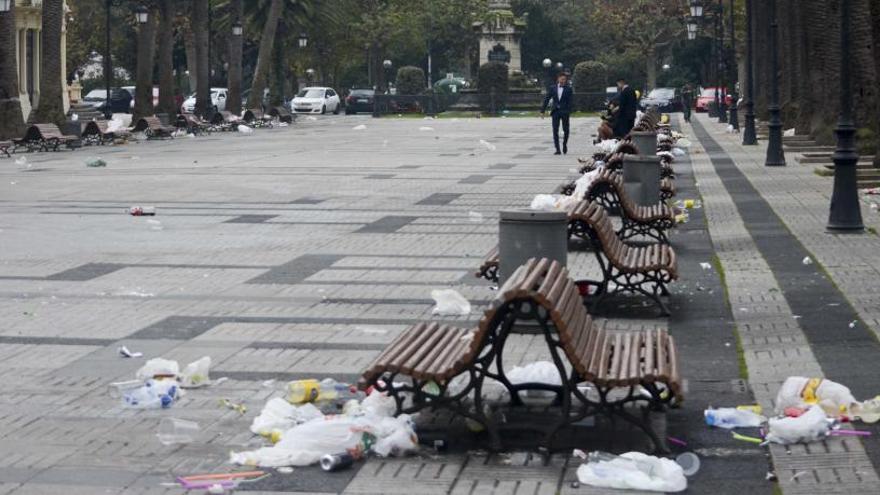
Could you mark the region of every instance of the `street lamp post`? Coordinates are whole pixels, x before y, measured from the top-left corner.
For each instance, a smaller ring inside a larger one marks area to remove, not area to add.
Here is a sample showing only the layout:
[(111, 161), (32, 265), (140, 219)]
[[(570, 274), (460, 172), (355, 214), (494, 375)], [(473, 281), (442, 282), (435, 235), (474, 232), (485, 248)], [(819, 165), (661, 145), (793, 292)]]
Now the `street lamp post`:
[(735, 24), (735, 17), (734, 0), (730, 0), (730, 41), (731, 45), (730, 50), (730, 65), (729, 69), (731, 78), (729, 82), (732, 99), (732, 104), (730, 107), (730, 112), (729, 121), (735, 131), (739, 131), (738, 103), (739, 97), (737, 87), (737, 79), (736, 47)]
[(545, 70), (545, 87), (549, 87), (552, 82), (552, 70), (553, 64), (551, 58), (546, 58), (541, 62)]
[(383, 61), (384, 77), (384, 86), (383, 90), (390, 93), (389, 89), (390, 87), (389, 83), (391, 70), (393, 63), (390, 59), (386, 59)]
[(308, 45), (309, 37), (307, 33), (303, 32), (301, 32), (298, 38), (298, 45), (300, 49), (305, 49)]
[(695, 40), (697, 33), (698, 29), (697, 18), (691, 15), (687, 22), (687, 34), (688, 40)]
[(746, 47), (747, 47), (746, 75), (747, 81), (747, 96), (745, 102), (746, 113), (745, 118), (745, 129), (743, 133), (743, 145), (757, 145), (757, 139), (755, 125), (754, 102), (753, 98), (754, 92), (754, 79), (753, 68), (754, 64), (753, 55), (753, 0), (746, 0), (746, 13), (747, 35)]
[(842, 0), (841, 4), (840, 75), (840, 115), (835, 131), (837, 138), (837, 146), (832, 158), (834, 163), (834, 183), (827, 230), (839, 233), (860, 233), (864, 232), (857, 187), (857, 169), (858, 155), (855, 145), (855, 124), (852, 113), (852, 101), (850, 59), (851, 29), (850, 23), (852, 4), (851, 0)]
[(782, 124), (780, 116), (781, 109), (779, 103), (778, 47), (778, 25), (776, 0), (769, 0), (771, 20), (770, 33), (771, 66), (770, 70), (771, 80), (771, 100), (768, 105), (769, 117), (768, 127), (769, 133), (769, 140), (766, 158), (765, 166), (785, 166), (786, 162), (782, 145)]

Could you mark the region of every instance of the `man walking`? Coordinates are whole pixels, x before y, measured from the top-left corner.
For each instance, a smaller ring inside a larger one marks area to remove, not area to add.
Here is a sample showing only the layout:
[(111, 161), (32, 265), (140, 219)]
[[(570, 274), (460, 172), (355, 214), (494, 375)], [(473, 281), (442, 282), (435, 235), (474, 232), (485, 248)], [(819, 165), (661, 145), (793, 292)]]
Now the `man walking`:
[(620, 139), (628, 135), (634, 126), (638, 107), (637, 97), (635, 91), (629, 86), (623, 77), (617, 80), (618, 94), (615, 98), (618, 106), (616, 117), (613, 128), (615, 137)]
[[(560, 73), (557, 78), (557, 84), (548, 87), (541, 110), (542, 119), (548, 107), (552, 104), (550, 113), (552, 120), (553, 137), (555, 149), (555, 155), (559, 155), (563, 153), (567, 154), (567, 144), (569, 136), (570, 124), (570, 115), (572, 110), (573, 90), (568, 84), (568, 79), (566, 73)], [(563, 141), (561, 150), (560, 152), (559, 131), (560, 124), (562, 125), (563, 133)]]

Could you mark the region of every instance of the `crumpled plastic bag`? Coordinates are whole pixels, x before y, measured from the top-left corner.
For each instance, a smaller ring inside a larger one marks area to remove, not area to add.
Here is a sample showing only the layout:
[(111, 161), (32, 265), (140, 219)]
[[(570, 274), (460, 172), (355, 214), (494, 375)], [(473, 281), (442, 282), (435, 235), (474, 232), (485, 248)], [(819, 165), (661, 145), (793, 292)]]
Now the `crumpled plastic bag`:
[(392, 417), (396, 411), (396, 402), (394, 398), (385, 393), (374, 391), (360, 402), (360, 409), (366, 414), (381, 417)]
[(683, 150), (684, 149), (678, 147), (674, 147), (671, 151), (673, 155), (678, 157), (683, 156), (687, 153)]
[(531, 383), (543, 383), (553, 385), (561, 385), (562, 383), (558, 370), (554, 364), (548, 361), (538, 361), (521, 366), (517, 366), (506, 373), (507, 378), (512, 384)]
[(357, 458), (362, 456), (371, 449), (380, 455), (399, 455), (416, 448), (417, 440), (409, 415), (402, 415), (396, 418), (383, 418), (369, 415), (354, 417), (343, 415), (336, 415), (312, 420), (293, 427), (282, 434), (280, 441), (273, 446), (245, 452), (230, 453), (230, 463), (264, 467), (305, 466), (317, 463), (323, 455), (347, 452)]
[(179, 374), (179, 366), (176, 361), (159, 358), (154, 358), (145, 362), (145, 364), (137, 371), (135, 375), (138, 380), (144, 380), (151, 379), (155, 377), (177, 377)]
[(307, 403), (299, 406), (291, 404), (284, 399), (276, 396), (268, 401), (259, 415), (255, 417), (250, 427), (251, 432), (260, 435), (267, 435), (271, 434), (273, 430), (287, 430), (297, 425), (314, 419), (324, 417), (323, 413), (311, 403)]
[(677, 147), (682, 148), (687, 148), (691, 147), (692, 144), (690, 140), (685, 138), (679, 138), (675, 143)]
[(471, 305), (468, 300), (463, 297), (460, 293), (452, 289), (431, 290), (431, 296), (436, 302), (431, 314), (449, 316), (464, 316), (470, 314), (471, 310)]
[(180, 374), (181, 387), (186, 388), (196, 388), (208, 385), (210, 384), (209, 374), (211, 363), (211, 357), (205, 356), (195, 361), (188, 364)]
[(608, 154), (614, 152), (617, 148), (620, 142), (616, 139), (610, 139), (601, 141), (595, 145), (596, 150), (607, 155)]
[(254, 130), (254, 129), (248, 126), (241, 124), (240, 123), (237, 127), (237, 131), (242, 134), (253, 134)]
[(575, 181), (575, 188), (572, 197), (578, 200), (583, 200), (587, 192), (601, 172), (601, 168), (597, 168), (592, 171), (584, 174)]
[(813, 405), (805, 413), (798, 417), (773, 418), (769, 420), (769, 431), (765, 438), (768, 442), (786, 445), (796, 443), (807, 443), (823, 439), (829, 434), (833, 425), (833, 420), (829, 420), (821, 408)]
[(557, 210), (564, 211), (574, 206), (579, 200), (575, 195), (570, 196), (562, 195), (539, 194), (534, 197), (530, 205), (530, 209), (534, 210), (553, 211)]
[(841, 384), (825, 379), (792, 376), (786, 379), (781, 386), (777, 394), (775, 410), (777, 414), (783, 414), (787, 407), (805, 407), (815, 404), (820, 406), (827, 416), (838, 417), (842, 414), (849, 415), (851, 408), (858, 403), (848, 388)]
[[(687, 487), (687, 481), (681, 467), (672, 460), (651, 456), (637, 452), (629, 452), (621, 455), (621, 459), (582, 464), (577, 471), (578, 480), (584, 484), (598, 487), (666, 492), (677, 492), (684, 491)], [(630, 462), (625, 459), (631, 459), (637, 462)]]

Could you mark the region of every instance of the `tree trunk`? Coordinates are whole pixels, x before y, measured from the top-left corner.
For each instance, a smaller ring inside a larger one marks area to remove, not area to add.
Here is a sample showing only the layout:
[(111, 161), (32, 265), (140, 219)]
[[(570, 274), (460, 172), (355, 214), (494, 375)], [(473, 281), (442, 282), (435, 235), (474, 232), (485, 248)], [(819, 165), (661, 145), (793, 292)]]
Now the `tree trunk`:
[(208, 29), (209, 4), (208, 0), (193, 0), (192, 24), (195, 38), (196, 64), (197, 68), (196, 87), (196, 102), (194, 112), (197, 116), (208, 117), (213, 107), (210, 92), (210, 81), (208, 51), (209, 36)]
[[(875, 72), (880, 79), (880, 0), (871, 0), (870, 4), (871, 12), (871, 23), (873, 30), (873, 45)], [(875, 142), (874, 159), (873, 163), (874, 167), (880, 168), (880, 97), (878, 97), (877, 106), (874, 116)]]
[(875, 67), (875, 45), (873, 41), (873, 31), (871, 23), (871, 11), (869, 0), (852, 0), (851, 24), (850, 26), (852, 53), (854, 110), (854, 115), (857, 128), (873, 131), (863, 135), (862, 140), (859, 144), (860, 148), (871, 148), (877, 131), (875, 124), (878, 109), (878, 79)]
[(190, 12), (189, 25), (189, 29), (184, 29), (183, 35), (185, 52), (187, 61), (188, 81), (188, 93), (192, 93), (195, 89), (197, 85), (197, 78), (198, 66), (196, 52), (196, 45), (194, 31), (194, 23)]
[(832, 145), (836, 142), (834, 131), (839, 111), (839, 86), (840, 36), (840, 13), (837, 0), (805, 0), (805, 18), (814, 19), (826, 19), (824, 23), (812, 22), (807, 24), (811, 65), (812, 102), (814, 106), (811, 125), (811, 134), (819, 144)]
[(794, 13), (796, 25), (796, 41), (797, 45), (796, 54), (798, 61), (797, 85), (798, 105), (795, 125), (797, 134), (811, 134), (810, 123), (812, 118), (813, 106), (810, 102), (811, 95), (810, 80), (809, 75), (813, 62), (807, 48), (809, 38), (807, 34), (806, 19), (805, 13), (803, 8), (795, 8)]
[(153, 75), (155, 63), (155, 43), (158, 15), (156, 9), (150, 9), (146, 24), (138, 24), (138, 35), (136, 76), (135, 103), (133, 121), (146, 116), (151, 116), (155, 114), (153, 102)]
[(15, 17), (14, 12), (15, 2), (12, 2), (10, 11), (0, 14), (0, 59), (5, 60), (0, 65), (0, 139), (22, 138), (24, 131), (24, 120), (19, 95), (17, 66), (14, 62), (16, 58), (15, 49)]
[(270, 8), (267, 20), (262, 34), (254, 76), (251, 91), (247, 103), (247, 108), (257, 108), (261, 107), (263, 94), (266, 87), (271, 61), (274, 42), (277, 29), (283, 6), (283, 0), (271, 0)]
[(285, 98), (285, 82), (287, 78), (286, 70), (285, 37), (284, 26), (280, 25), (277, 30), (276, 37), (273, 48), (272, 79), (270, 87), (270, 106), (281, 106)]
[(646, 58), (646, 82), (648, 91), (656, 87), (657, 77), (657, 61), (656, 50), (654, 47), (650, 47), (646, 52), (645, 56)]
[[(226, 109), (235, 115), (241, 115), (242, 71), (242, 42), (243, 36), (230, 36), (229, 43), (228, 93), (226, 103)], [(234, 21), (243, 22), (243, 5), (242, 0), (231, 0), (230, 4), (231, 12), (231, 17)]]
[(175, 99), (175, 86), (173, 69), (174, 30), (173, 23), (175, 11), (174, 0), (161, 0), (159, 4), (158, 49), (159, 91), (159, 99), (157, 111), (171, 115), (176, 114), (178, 110)]
[(39, 102), (36, 112), (38, 122), (45, 123), (54, 123), (60, 126), (64, 125), (65, 119), (63, 96), (63, 86), (61, 70), (61, 37), (64, 12), (64, 0), (44, 0), (42, 6), (42, 32), (41, 47), (42, 45), (40, 76), (40, 93)]

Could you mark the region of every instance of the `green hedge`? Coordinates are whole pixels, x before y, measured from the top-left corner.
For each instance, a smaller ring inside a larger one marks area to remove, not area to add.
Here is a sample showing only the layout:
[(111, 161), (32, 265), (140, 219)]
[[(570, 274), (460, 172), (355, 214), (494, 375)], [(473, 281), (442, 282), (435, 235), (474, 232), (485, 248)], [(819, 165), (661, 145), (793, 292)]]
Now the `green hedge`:
[(417, 95), (423, 93), (426, 88), (426, 80), (424, 71), (421, 68), (413, 66), (402, 66), (397, 73), (396, 84), (398, 94), (405, 95)]
[(608, 69), (606, 65), (597, 61), (585, 61), (577, 64), (574, 71), (574, 78), (575, 92), (579, 93), (600, 92), (604, 92), (608, 84)]
[(478, 73), (478, 80), (477, 85), (479, 93), (481, 109), (485, 112), (496, 113), (504, 109), (506, 102), (509, 89), (509, 82), (508, 69), (507, 65), (499, 62), (489, 62), (480, 66)]

